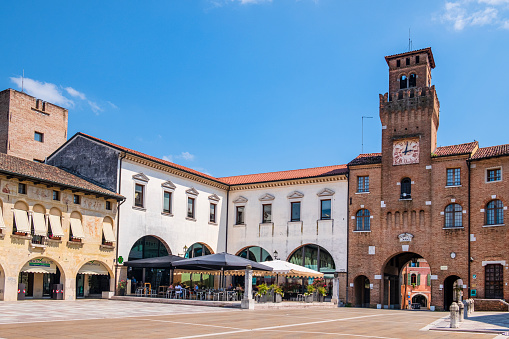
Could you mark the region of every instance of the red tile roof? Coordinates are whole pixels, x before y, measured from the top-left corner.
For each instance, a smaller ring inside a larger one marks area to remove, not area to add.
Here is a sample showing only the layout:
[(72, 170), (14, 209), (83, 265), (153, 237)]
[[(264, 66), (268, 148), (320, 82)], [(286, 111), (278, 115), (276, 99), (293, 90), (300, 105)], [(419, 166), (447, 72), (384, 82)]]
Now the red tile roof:
[(380, 153), (370, 153), (366, 154), (361, 154), (359, 155), (348, 164), (348, 166), (366, 165), (370, 164), (374, 164), (381, 163), (382, 158), (382, 154)]
[(500, 156), (507, 155), (509, 155), (509, 144), (504, 144), (506, 145), (500, 145), (488, 147), (480, 148), (478, 150), (472, 157), (473, 160), (481, 159)]
[(1, 153), (0, 154), (0, 173), (13, 176), (60, 186), (69, 189), (74, 189), (85, 192), (111, 197), (117, 199), (123, 199), (123, 196), (96, 185), (79, 177), (69, 173), (59, 168), (45, 164), (32, 161)]
[(478, 148), (478, 143), (479, 142), (475, 141), (473, 142), (456, 145), (446, 146), (442, 147), (438, 147), (433, 154), (434, 157), (450, 156), (457, 155), (471, 154), (473, 152)]
[(218, 178), (230, 185), (235, 185), (266, 182), (285, 180), (309, 178), (315, 177), (326, 176), (339, 175), (347, 173), (347, 165), (335, 165), (333, 166), (329, 166), (285, 171), (264, 173), (245, 175), (226, 177)]
[(112, 143), (89, 135), (84, 133), (79, 132), (75, 135), (80, 135), (110, 146), (117, 149), (122, 151), (128, 153), (150, 160), (172, 167), (212, 180), (217, 181), (224, 184), (221, 180), (204, 173), (195, 170), (184, 166), (180, 165), (152, 156)]

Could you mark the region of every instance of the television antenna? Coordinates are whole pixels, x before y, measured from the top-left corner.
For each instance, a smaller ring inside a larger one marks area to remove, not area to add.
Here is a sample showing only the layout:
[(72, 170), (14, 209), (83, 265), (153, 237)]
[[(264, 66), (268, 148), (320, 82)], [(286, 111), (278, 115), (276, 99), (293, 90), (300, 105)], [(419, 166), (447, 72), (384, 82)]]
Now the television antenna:
[(413, 44), (411, 38), (411, 31), (409, 27), (409, 33), (408, 46), (408, 50), (409, 52), (412, 51), (413, 46), (412, 46)]

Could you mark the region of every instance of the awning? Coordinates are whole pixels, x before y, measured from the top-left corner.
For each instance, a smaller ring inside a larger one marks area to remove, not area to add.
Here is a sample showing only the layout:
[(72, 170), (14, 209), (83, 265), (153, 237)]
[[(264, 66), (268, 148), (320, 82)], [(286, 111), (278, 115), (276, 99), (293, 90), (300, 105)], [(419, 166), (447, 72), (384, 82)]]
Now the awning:
[(98, 262), (91, 261), (85, 264), (84, 264), (78, 272), (78, 274), (99, 275), (109, 275), (109, 273), (102, 263)]
[(0, 209), (0, 229), (3, 228), (7, 227), (5, 225), (5, 223), (3, 217), (3, 212), (1, 206)]
[(113, 231), (113, 225), (109, 222), (103, 221), (103, 234), (106, 242), (115, 242), (115, 237)]
[(40, 236), (47, 236), (47, 231), (46, 224), (44, 216), (44, 214), (36, 212), (34, 212), (33, 215), (34, 234)]
[(51, 229), (52, 235), (56, 237), (62, 237), (65, 235), (64, 234), (61, 223), (61, 219), (59, 216), (55, 215), (50, 215), (49, 217), (49, 221)]
[(291, 277), (301, 277), (320, 278), (324, 278), (324, 273), (319, 272), (306, 267), (294, 264), (286, 261), (278, 260), (271, 261), (266, 261), (261, 264), (268, 266), (273, 268), (272, 272), (268, 273), (264, 273), (263, 275), (275, 275)]
[(82, 224), (80, 219), (74, 218), (70, 218), (70, 224), (72, 232), (73, 237), (76, 238), (80, 239), (84, 239), (85, 237)]
[(16, 225), (16, 231), (18, 232), (31, 233), (28, 220), (28, 216), (27, 212), (23, 210), (13, 209), (14, 213), (14, 217)]
[(56, 272), (56, 265), (53, 261), (46, 259), (43, 258), (39, 259), (34, 259), (30, 260), (22, 267), (21, 272), (36, 273), (44, 273), (55, 274)]

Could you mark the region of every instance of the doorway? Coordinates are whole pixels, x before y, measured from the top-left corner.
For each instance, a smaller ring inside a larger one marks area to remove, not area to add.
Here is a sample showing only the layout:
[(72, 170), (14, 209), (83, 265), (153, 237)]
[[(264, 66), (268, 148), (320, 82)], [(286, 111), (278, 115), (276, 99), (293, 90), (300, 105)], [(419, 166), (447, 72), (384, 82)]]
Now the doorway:
[(354, 281), (355, 297), (355, 307), (370, 307), (370, 281), (366, 276), (362, 275), (357, 277)]

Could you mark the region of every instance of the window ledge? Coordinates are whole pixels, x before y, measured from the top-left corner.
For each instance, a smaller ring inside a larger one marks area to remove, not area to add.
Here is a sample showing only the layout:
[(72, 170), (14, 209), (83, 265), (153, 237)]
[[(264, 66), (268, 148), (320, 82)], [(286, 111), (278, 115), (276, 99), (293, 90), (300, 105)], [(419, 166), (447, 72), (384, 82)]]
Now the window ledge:
[(186, 220), (196, 222), (196, 219), (194, 218), (186, 217)]
[(161, 212), (161, 215), (172, 217), (173, 217), (173, 214), (168, 212)]
[(495, 180), (491, 181), (485, 181), (485, 183), (495, 183), (503, 181), (501, 180)]
[(357, 233), (369, 233), (372, 231), (370, 230), (355, 230), (352, 232)]
[(211, 225), (217, 226), (219, 224), (215, 222), (210, 222), (209, 220), (208, 224)]
[(146, 208), (136, 206), (132, 206), (132, 209), (142, 211), (146, 211)]
[(400, 198), (399, 201), (412, 201), (412, 198)]
[(332, 219), (318, 219), (317, 222), (325, 222), (332, 221), (335, 219), (330, 218)]
[(44, 249), (48, 246), (47, 245), (43, 244), (38, 244), (30, 243), (30, 246), (34, 248)]
[(111, 245), (107, 245), (101, 244), (100, 247), (101, 250), (111, 250), (115, 249), (115, 246)]
[(302, 220), (290, 220), (292, 221), (288, 221), (288, 223), (302, 223)]
[(489, 227), (492, 227), (505, 226), (505, 224), (494, 224), (492, 225), (484, 225), (481, 227), (487, 227), (485, 228)]
[(71, 241), (67, 241), (67, 245), (70, 246), (82, 247), (83, 246), (83, 242)]
[(235, 224), (232, 226), (237, 227), (244, 227), (247, 225), (244, 223), (240, 223), (242, 224)]
[(458, 227), (445, 227), (442, 229), (447, 230), (453, 230), (464, 229), (464, 227), (462, 226)]
[(460, 185), (446, 185), (445, 188), (451, 188), (458, 187), (462, 187), (461, 183)]
[(368, 191), (366, 192), (357, 192), (354, 194), (367, 194), (371, 193)]
[(273, 222), (263, 222), (258, 225), (260, 226), (273, 226)]

